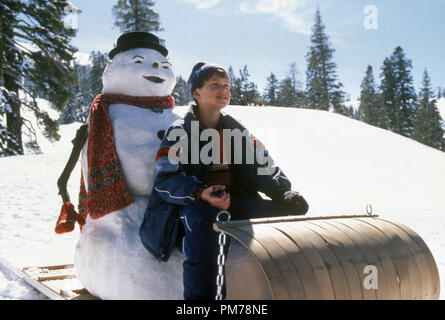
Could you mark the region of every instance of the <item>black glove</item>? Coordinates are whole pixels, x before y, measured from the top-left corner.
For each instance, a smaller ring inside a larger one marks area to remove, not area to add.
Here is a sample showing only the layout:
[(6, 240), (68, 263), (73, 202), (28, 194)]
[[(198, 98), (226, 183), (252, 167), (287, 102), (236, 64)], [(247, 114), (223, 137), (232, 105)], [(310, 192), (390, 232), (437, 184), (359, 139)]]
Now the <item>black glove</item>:
[(305, 215), (308, 210), (308, 204), (306, 201), (298, 192), (289, 190), (290, 191), (286, 191), (283, 195), (283, 202), (287, 205), (289, 206), (292, 211), (293, 214), (300, 215)]

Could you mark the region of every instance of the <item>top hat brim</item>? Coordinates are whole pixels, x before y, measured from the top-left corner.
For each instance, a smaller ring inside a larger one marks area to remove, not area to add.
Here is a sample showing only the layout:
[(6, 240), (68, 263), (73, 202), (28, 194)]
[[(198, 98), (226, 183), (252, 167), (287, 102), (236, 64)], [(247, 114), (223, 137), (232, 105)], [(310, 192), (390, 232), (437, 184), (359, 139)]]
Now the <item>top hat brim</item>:
[(145, 41), (132, 41), (134, 42), (119, 45), (112, 49), (109, 53), (109, 58), (113, 60), (114, 56), (121, 52), (127, 51), (132, 49), (143, 48), (152, 49), (157, 51), (163, 55), (163, 56), (167, 57), (168, 53), (168, 50), (164, 47), (162, 45), (158, 45), (153, 43), (148, 43)]

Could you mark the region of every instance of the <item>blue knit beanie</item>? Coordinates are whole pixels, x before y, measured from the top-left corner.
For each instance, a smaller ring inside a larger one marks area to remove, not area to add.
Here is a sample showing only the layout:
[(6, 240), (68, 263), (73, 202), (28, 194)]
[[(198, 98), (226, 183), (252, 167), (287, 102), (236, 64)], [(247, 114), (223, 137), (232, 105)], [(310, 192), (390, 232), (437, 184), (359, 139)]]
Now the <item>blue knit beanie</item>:
[(221, 69), (223, 70), (225, 69), (221, 67), (213, 64), (209, 64), (204, 62), (197, 62), (193, 68), (188, 80), (188, 85), (190, 92), (190, 93), (193, 97), (193, 93), (198, 86), (209, 73), (212, 72), (217, 69)]

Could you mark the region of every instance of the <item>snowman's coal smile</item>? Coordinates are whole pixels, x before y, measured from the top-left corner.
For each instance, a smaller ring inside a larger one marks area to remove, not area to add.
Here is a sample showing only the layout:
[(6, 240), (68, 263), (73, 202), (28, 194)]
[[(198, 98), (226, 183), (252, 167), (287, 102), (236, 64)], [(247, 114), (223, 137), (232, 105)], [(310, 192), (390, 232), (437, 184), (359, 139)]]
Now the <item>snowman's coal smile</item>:
[(156, 76), (142, 76), (146, 79), (152, 82), (157, 83), (161, 83), (165, 81), (166, 80)]

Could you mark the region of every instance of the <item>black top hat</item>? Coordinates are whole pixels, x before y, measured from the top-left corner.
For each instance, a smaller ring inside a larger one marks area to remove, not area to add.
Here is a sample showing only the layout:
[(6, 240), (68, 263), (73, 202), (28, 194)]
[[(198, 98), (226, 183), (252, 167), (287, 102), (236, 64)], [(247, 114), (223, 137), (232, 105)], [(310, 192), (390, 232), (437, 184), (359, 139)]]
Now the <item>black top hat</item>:
[(109, 53), (109, 58), (112, 59), (118, 53), (132, 49), (139, 48), (146, 48), (153, 49), (157, 51), (166, 57), (168, 55), (168, 51), (165, 47), (161, 45), (158, 37), (153, 34), (146, 32), (130, 32), (121, 35), (118, 39), (116, 47), (112, 49)]

